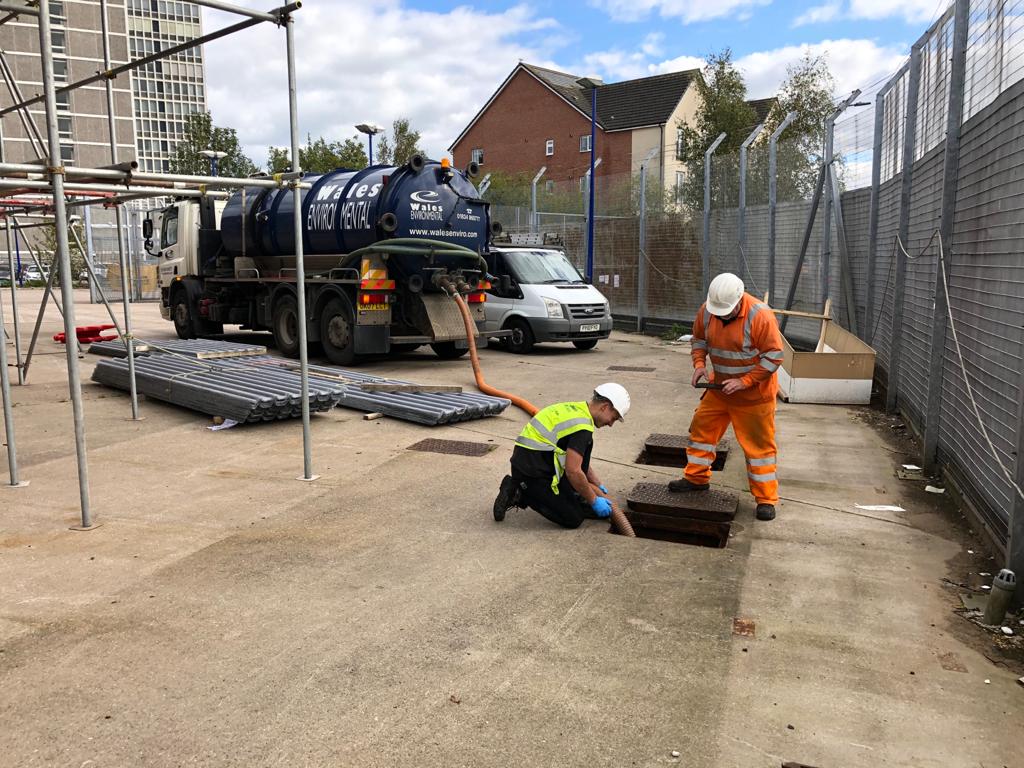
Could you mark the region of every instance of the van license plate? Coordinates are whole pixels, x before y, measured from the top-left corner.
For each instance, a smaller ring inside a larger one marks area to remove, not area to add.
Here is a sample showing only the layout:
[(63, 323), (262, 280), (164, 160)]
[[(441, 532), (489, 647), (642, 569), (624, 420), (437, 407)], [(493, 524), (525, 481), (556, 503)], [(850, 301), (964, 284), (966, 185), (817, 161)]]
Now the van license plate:
[(599, 324), (589, 324), (587, 325), (580, 325), (580, 332), (583, 333), (597, 332), (601, 329)]

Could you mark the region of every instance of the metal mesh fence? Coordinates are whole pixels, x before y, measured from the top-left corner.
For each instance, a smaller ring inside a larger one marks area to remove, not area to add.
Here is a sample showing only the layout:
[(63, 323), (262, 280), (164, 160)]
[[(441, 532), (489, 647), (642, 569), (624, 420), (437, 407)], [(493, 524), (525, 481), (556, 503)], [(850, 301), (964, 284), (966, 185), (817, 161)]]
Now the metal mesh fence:
[[(771, 236), (767, 135), (749, 147), (742, 196), (739, 154), (725, 152), (712, 156), (709, 209), (680, 207), (666, 188), (638, 214), (637, 178), (598, 179), (593, 277), (621, 321), (651, 329), (674, 324), (688, 326), (703, 299), (703, 280), (725, 270), (741, 274), (750, 292), (795, 309), (820, 313), (827, 285), (833, 317), (876, 349), (876, 376), (895, 407), (923, 439), (925, 464), (935, 460), (974, 505), (997, 542), (1006, 545), (1015, 520), (1024, 520), (1024, 499), (1016, 486), (1024, 484), (1024, 249), (1024, 176), (1024, 0), (962, 0), (942, 13), (915, 45), (906, 64), (885, 82), (871, 83), (834, 124), (834, 171), (840, 191), (838, 206), (828, 206), (825, 192), (813, 216), (814, 178), (821, 161), (798, 142), (779, 141), (774, 240)], [(586, 192), (583, 186), (576, 212), (530, 215), (529, 211), (508, 212), (522, 227), (559, 232), (568, 253), (581, 269), (586, 263)], [(814, 344), (819, 330), (817, 322), (792, 319), (786, 333), (795, 346)], [(951, 325), (945, 314), (940, 247), (948, 276)], [(703, 274), (704, 227), (708, 230), (709, 274)], [(959, 125), (951, 121), (951, 107), (963, 108)], [(853, 300), (853, 324), (846, 315), (847, 292)], [(954, 344), (954, 331), (960, 341), (963, 365)], [(966, 47), (956, 42), (966, 29)], [(775, 281), (770, 278), (773, 249)]]

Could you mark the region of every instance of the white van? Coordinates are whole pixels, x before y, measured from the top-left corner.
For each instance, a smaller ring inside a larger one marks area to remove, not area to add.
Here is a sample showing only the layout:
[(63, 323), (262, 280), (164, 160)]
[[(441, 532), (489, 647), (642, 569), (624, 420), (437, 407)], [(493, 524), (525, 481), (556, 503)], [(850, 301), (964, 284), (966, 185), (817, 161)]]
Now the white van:
[(485, 331), (510, 330), (512, 335), (500, 341), (516, 353), (528, 353), (536, 342), (571, 342), (579, 349), (586, 350), (594, 348), (600, 340), (608, 337), (612, 329), (612, 318), (608, 301), (594, 286), (587, 284), (581, 275), (561, 251), (543, 247), (494, 247), (488, 260), (492, 273), (500, 278), (489, 291), (485, 305)]

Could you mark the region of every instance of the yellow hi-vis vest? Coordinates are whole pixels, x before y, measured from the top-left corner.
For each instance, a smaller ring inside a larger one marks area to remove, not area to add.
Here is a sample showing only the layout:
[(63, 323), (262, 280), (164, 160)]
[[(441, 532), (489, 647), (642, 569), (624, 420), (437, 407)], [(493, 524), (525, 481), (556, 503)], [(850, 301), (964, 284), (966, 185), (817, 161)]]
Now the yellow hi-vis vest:
[(559, 483), (565, 471), (566, 451), (558, 446), (558, 442), (567, 436), (579, 431), (595, 432), (595, 425), (586, 402), (566, 402), (548, 406), (539, 411), (526, 425), (516, 440), (516, 444), (530, 450), (551, 452), (553, 456), (554, 474), (551, 486), (554, 494), (559, 494)]

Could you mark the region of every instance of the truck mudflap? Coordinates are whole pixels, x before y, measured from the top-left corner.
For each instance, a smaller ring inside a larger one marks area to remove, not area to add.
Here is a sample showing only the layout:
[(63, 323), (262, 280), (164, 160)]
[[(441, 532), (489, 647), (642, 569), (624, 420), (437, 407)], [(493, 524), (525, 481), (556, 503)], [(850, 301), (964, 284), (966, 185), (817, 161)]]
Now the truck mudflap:
[(383, 354), (389, 351), (390, 345), (390, 327), (386, 325), (356, 325), (354, 329), (354, 351), (355, 355)]

